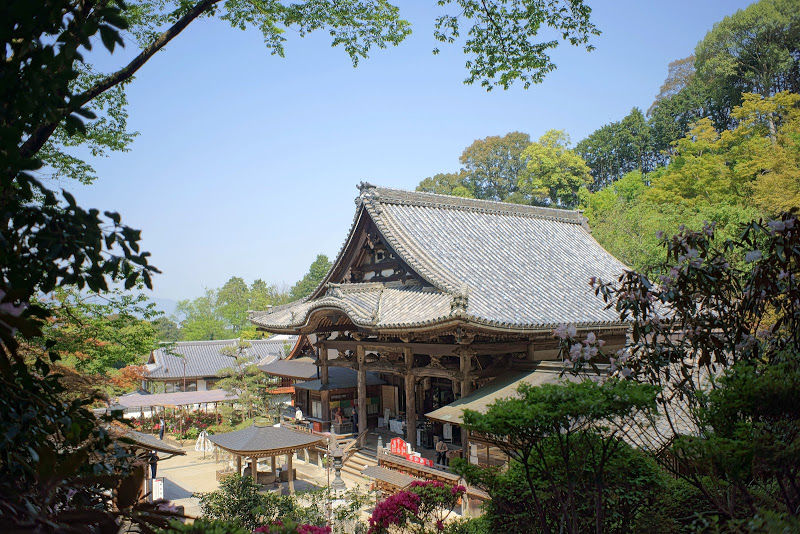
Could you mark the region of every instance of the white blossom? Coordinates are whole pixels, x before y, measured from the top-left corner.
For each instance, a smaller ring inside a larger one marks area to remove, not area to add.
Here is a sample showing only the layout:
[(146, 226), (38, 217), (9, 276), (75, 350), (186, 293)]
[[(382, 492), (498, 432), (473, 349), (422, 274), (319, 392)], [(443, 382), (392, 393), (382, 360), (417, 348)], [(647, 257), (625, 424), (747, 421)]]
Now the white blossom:
[(577, 329), (575, 325), (571, 324), (567, 327), (567, 333), (568, 337), (573, 338), (577, 335)]

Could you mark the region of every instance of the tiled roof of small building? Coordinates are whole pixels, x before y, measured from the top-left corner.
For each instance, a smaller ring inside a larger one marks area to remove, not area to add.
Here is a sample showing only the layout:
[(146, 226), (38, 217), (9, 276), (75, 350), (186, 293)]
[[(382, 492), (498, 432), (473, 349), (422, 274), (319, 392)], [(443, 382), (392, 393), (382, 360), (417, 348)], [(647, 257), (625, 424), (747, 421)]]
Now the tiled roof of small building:
[[(192, 378), (215, 377), (223, 369), (236, 366), (233, 358), (223, 354), (222, 350), (227, 347), (234, 349), (239, 340), (227, 340), (179, 342), (162, 347), (153, 351), (146, 367), (146, 378), (165, 379), (182, 379), (184, 375), (184, 360), (186, 363), (186, 378)], [(246, 340), (251, 346), (244, 351), (251, 364), (267, 363), (280, 359), (288, 352), (285, 348), (286, 343), (291, 346), (296, 342), (296, 336), (276, 336), (277, 339)]]
[(251, 455), (267, 455), (271, 452), (302, 449), (325, 443), (324, 439), (317, 435), (299, 433), (287, 428), (270, 426), (262, 427), (254, 425), (244, 429), (228, 433), (209, 436), (209, 440), (222, 449), (236, 453)]
[(592, 277), (610, 280), (618, 278), (626, 268), (593, 239), (580, 212), (405, 191), (362, 184), (356, 216), (350, 234), (331, 271), (335, 272), (344, 260), (344, 253), (353, 242), (353, 233), (362, 217), (369, 217), (395, 255), (424, 280), (424, 285), (396, 282), (335, 284), (326, 278), (310, 299), (255, 314), (251, 319), (256, 325), (275, 331), (296, 331), (303, 327), (313, 310), (323, 308), (339, 308), (358, 326), (376, 330), (424, 327), (456, 320), (507, 330), (540, 330), (565, 322), (580, 326), (617, 325), (620, 317), (596, 296), (588, 283)]

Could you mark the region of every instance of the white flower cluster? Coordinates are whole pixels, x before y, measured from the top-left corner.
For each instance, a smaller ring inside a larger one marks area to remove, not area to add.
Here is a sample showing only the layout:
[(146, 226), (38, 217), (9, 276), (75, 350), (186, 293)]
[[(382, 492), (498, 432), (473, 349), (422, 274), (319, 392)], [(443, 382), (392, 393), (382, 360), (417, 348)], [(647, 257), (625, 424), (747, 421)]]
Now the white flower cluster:
[[(575, 341), (570, 347), (568, 359), (564, 362), (566, 366), (573, 365), (581, 361), (588, 361), (597, 356), (601, 347), (605, 345), (605, 341), (597, 338), (593, 332), (590, 332), (582, 342)], [(564, 341), (573, 340), (577, 335), (577, 330), (576, 325), (560, 323), (553, 332), (554, 336)]]
[(610, 364), (610, 368), (609, 370), (612, 375), (618, 373), (622, 376), (627, 378), (632, 372), (630, 368), (626, 366), (631, 357), (631, 352), (629, 348), (624, 348), (617, 351), (616, 356), (618, 357), (609, 357)]

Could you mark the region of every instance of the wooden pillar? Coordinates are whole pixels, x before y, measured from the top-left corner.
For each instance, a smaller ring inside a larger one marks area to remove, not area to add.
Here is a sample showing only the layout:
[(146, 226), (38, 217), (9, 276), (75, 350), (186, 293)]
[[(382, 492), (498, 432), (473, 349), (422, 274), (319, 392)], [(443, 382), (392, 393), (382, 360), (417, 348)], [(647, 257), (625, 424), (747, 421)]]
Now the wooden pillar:
[[(359, 344), (357, 348), (358, 376), (357, 374), (358, 424), (358, 429), (353, 430), (359, 435), (367, 429), (367, 420), (366, 397), (367, 394), (365, 362), (365, 351), (363, 345)], [(359, 444), (359, 446), (363, 446), (363, 437)]]
[(270, 459), (271, 467), (271, 471), (273, 475), (275, 475), (276, 469), (276, 458), (275, 456), (271, 456)]
[(327, 363), (328, 361), (328, 353), (327, 349), (323, 343), (318, 343), (318, 359), (320, 374), (321, 383), (323, 386), (327, 386), (329, 382), (329, 371)]
[[(468, 348), (457, 349), (460, 357), (461, 385), (461, 397), (463, 398), (472, 392), (472, 383), (470, 373), (472, 365), (472, 358), (475, 352)], [(468, 433), (465, 427), (461, 426), (461, 435), (462, 449), (464, 452), (464, 457), (469, 463), (470, 455)]]
[(250, 458), (251, 470), (251, 475), (256, 483), (258, 482), (258, 460), (255, 456)]
[(411, 444), (412, 449), (417, 447), (416, 438), (416, 422), (417, 416), (416, 409), (415, 378), (412, 373), (413, 364), (414, 360), (414, 356), (411, 348), (404, 348), (404, 355), (406, 367), (405, 375), (406, 421), (406, 441)]
[(294, 494), (294, 481), (293, 472), (292, 457), (292, 453), (287, 453), (287, 462), (288, 472), (287, 476), (289, 492), (290, 496)]
[(236, 458), (237, 472), (240, 476), (242, 472), (242, 458), (240, 455), (236, 455)]

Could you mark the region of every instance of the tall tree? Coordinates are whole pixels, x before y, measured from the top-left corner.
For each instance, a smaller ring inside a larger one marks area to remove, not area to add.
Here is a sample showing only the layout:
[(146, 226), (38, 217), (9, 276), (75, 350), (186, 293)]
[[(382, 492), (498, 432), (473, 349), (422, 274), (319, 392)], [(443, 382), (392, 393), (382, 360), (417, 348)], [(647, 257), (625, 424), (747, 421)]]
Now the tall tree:
[(426, 178), (420, 182), (416, 189), (418, 191), (471, 198), (474, 195), (465, 182), (466, 175), (463, 171), (459, 173), (439, 173), (431, 177)]
[(152, 321), (151, 322), (155, 330), (157, 340), (161, 342), (178, 342), (181, 338), (181, 331), (179, 325), (171, 318), (162, 316)]
[(290, 296), (292, 300), (298, 300), (306, 297), (314, 291), (324, 278), (332, 266), (332, 264), (326, 255), (320, 253), (311, 264), (309, 270), (302, 279), (297, 282), (290, 290)]
[(645, 174), (651, 172), (661, 159), (653, 144), (651, 129), (642, 112), (637, 108), (633, 108), (631, 112), (619, 122), (611, 123), (600, 128), (578, 143), (575, 150), (585, 161), (590, 168), (594, 181), (592, 188), (596, 190), (604, 187), (628, 173), (637, 170)]
[(568, 148), (570, 143), (569, 137), (563, 130), (549, 130), (538, 141), (529, 145), (521, 155), (528, 161), (526, 170), (519, 180), (519, 190), (532, 204), (569, 208), (575, 207), (578, 202), (578, 191), (592, 182), (589, 168), (580, 156)]
[(527, 160), (523, 153), (530, 143), (530, 135), (519, 132), (512, 132), (502, 136), (490, 136), (481, 140), (477, 140), (464, 150), (459, 160), (463, 166), (464, 184), (475, 198), (503, 201), (519, 192), (518, 181), (526, 168)]
[(800, 10), (796, 0), (761, 0), (715, 24), (713, 28), (697, 46), (695, 53), (697, 75), (713, 88), (716, 98), (731, 98), (731, 104), (739, 105), (739, 95), (745, 92), (758, 93), (769, 97), (780, 91), (800, 92)]
[(251, 309), (250, 304), (250, 299), (249, 288), (243, 279), (239, 277), (231, 277), (222, 287), (217, 290), (215, 303), (220, 315), (226, 323), (227, 329), (235, 336), (249, 325), (248, 312)]
[(675, 97), (688, 86), (695, 76), (695, 69), (694, 64), (696, 56), (692, 55), (691, 56), (673, 61), (668, 64), (668, 74), (666, 78), (647, 113), (649, 115), (663, 100)]
[(212, 289), (206, 289), (205, 294), (197, 299), (179, 301), (176, 307), (176, 315), (183, 317), (181, 323), (182, 339), (187, 341), (202, 340), (225, 339), (231, 337), (217, 304), (217, 291)]
[(43, 330), (43, 343), (59, 353), (63, 363), (86, 375), (105, 375), (132, 364), (141, 364), (143, 355), (148, 353), (157, 343), (155, 327), (148, 321), (159, 314), (143, 293), (134, 295), (118, 290), (97, 294), (80, 292), (72, 288), (58, 288), (46, 299), (41, 302), (51, 313), (52, 319)]

